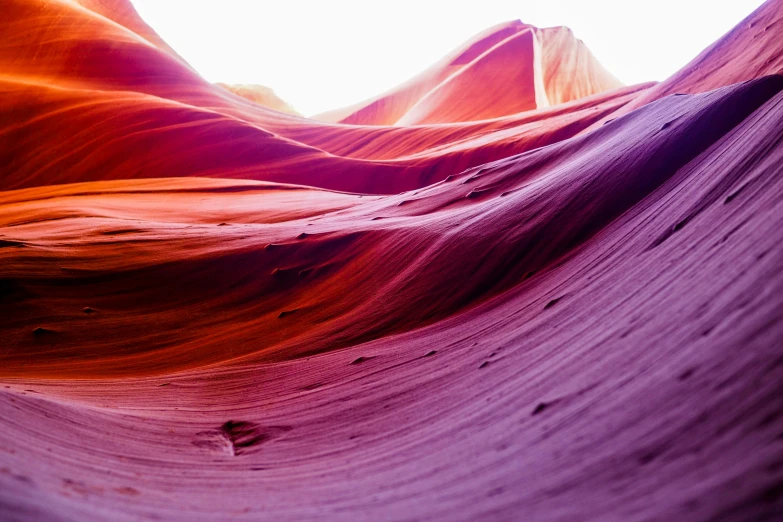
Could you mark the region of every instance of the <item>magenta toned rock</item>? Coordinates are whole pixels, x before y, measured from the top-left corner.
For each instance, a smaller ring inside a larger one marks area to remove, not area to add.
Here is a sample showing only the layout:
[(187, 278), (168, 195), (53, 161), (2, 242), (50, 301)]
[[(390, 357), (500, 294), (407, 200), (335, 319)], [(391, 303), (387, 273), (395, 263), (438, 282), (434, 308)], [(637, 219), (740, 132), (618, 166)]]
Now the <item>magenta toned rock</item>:
[(283, 101), (233, 95), (201, 78), (139, 18), (127, 1), (6, 0), (0, 19), (0, 367), (0, 521), (145, 520), (623, 520), (777, 520), (783, 507), (783, 0), (771, 0), (683, 69), (662, 83), (621, 87), (566, 28), (540, 29), (518, 22), (503, 23), (477, 36), (419, 77), (367, 103), (312, 120), (263, 106)]

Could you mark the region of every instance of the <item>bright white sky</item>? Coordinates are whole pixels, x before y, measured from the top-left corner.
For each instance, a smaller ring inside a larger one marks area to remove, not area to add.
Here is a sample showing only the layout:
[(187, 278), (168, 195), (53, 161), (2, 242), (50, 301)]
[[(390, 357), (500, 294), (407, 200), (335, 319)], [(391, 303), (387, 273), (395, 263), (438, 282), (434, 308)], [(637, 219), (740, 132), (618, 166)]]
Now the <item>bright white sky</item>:
[(762, 4), (763, 0), (399, 0), (381, 2), (374, 0), (131, 0), (143, 18), (206, 79), (213, 82), (261, 84), (273, 88), (280, 97), (308, 116), (354, 103), (381, 93), (418, 73), (477, 32), (500, 22), (516, 19), (542, 27), (568, 25), (614, 75), (627, 84), (666, 78)]

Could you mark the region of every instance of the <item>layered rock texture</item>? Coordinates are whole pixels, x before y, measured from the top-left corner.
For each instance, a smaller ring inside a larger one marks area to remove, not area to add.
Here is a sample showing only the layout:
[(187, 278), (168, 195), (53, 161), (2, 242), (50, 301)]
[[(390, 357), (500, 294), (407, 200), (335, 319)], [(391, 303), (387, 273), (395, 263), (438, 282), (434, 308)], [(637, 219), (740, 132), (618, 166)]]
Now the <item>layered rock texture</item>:
[(672, 77), (660, 83), (622, 87), (567, 28), (540, 29), (516, 21), (491, 28), (408, 82), (374, 99), (313, 119), (301, 118), (267, 88), (224, 88), (205, 81), (148, 27), (125, 0), (4, 0), (0, 25), (0, 520), (65, 520), (776, 520), (783, 511), (783, 72), (783, 0), (771, 0)]

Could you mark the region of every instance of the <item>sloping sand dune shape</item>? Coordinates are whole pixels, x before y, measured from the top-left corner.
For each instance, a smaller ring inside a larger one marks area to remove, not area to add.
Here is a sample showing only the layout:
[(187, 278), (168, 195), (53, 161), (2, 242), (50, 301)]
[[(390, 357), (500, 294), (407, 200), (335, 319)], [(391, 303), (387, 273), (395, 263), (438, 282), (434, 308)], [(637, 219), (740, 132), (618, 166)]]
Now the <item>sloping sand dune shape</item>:
[(374, 99), (313, 119), (276, 111), (205, 81), (152, 31), (125, 1), (4, 0), (0, 25), (0, 521), (166, 520), (778, 520), (783, 512), (783, 24), (783, 0), (771, 0), (672, 77), (658, 84), (621, 86), (566, 28), (539, 29), (516, 21), (488, 29), (417, 77)]

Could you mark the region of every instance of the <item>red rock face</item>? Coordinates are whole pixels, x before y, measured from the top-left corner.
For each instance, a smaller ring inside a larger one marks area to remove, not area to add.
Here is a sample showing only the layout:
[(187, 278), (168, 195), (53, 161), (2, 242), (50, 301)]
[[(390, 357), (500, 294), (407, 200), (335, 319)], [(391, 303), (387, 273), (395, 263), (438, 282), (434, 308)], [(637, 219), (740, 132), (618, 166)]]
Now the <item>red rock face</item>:
[(368, 102), (313, 121), (263, 107), (204, 81), (123, 2), (6, 0), (0, 23), (0, 323), (0, 520), (774, 520), (783, 511), (783, 171), (782, 1), (771, 0), (673, 77), (657, 85), (620, 87), (567, 29), (539, 29), (516, 22), (493, 27), (403, 86)]

